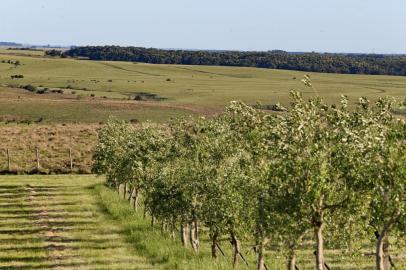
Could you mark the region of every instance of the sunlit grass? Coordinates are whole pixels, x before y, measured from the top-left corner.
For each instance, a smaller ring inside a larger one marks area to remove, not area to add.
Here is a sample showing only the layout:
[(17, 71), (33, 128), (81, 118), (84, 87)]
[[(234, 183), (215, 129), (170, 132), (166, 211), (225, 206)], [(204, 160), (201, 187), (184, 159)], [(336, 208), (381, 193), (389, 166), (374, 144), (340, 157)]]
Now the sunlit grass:
[[(221, 245), (225, 253), (225, 258), (220, 256), (217, 263), (211, 259), (207, 234), (203, 229), (201, 236), (201, 250), (196, 254), (189, 248), (183, 248), (176, 231), (175, 239), (170, 238), (170, 232), (162, 232), (158, 223), (152, 228), (149, 217), (143, 219), (142, 210), (136, 214), (128, 202), (120, 198), (117, 192), (103, 185), (104, 179), (93, 176), (61, 176), (0, 176), (0, 269), (115, 269), (226, 270), (232, 269), (230, 244), (227, 238), (222, 238)], [(351, 256), (334, 249), (326, 249), (326, 261), (332, 269), (374, 269), (374, 256)], [(298, 251), (298, 269), (314, 269), (314, 259), (311, 240), (306, 246)], [(277, 250), (269, 250), (266, 262), (269, 269), (286, 269), (284, 255)], [(249, 264), (247, 268), (242, 261), (237, 269), (255, 269), (255, 254), (250, 248), (250, 242), (243, 242), (242, 251)], [(405, 269), (406, 265), (404, 248), (391, 251), (394, 256), (397, 269)], [(373, 250), (372, 244), (365, 240), (365, 253)]]

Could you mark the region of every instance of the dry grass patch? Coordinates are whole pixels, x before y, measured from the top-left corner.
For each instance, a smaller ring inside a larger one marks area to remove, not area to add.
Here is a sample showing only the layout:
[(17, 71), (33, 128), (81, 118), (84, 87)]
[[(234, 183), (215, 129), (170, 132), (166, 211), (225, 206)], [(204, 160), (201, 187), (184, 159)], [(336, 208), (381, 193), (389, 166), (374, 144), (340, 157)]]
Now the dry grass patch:
[(10, 156), (10, 171), (21, 173), (26, 173), (35, 172), (37, 163), (36, 156), (36, 150), (38, 147), (40, 163), (40, 172), (47, 173), (62, 173), (71, 172), (70, 165), (70, 157), (69, 153), (70, 149), (73, 162), (73, 173), (90, 173), (92, 164), (92, 155), (97, 139), (97, 131), (100, 126), (97, 124), (90, 124), (86, 125), (82, 124), (26, 125), (20, 124), (11, 124), (7, 125), (0, 125), (0, 171), (8, 171), (7, 152), (8, 148)]

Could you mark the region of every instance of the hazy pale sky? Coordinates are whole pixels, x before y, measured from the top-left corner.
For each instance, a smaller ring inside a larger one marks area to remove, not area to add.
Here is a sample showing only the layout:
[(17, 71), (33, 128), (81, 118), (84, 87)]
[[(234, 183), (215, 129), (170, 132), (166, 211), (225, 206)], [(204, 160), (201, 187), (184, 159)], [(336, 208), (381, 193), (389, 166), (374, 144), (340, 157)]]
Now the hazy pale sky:
[(11, 41), (34, 44), (85, 45), (128, 45), (163, 48), (220, 49), (253, 50), (266, 50), (279, 49), (292, 51), (406, 53), (406, 0), (400, 0), (253, 0), (1, 0), (0, 31), (0, 41)]

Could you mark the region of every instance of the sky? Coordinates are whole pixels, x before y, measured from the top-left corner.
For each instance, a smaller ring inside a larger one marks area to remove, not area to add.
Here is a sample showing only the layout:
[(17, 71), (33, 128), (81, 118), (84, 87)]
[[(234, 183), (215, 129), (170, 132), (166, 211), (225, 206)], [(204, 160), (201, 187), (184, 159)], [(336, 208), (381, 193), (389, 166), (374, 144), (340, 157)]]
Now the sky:
[(335, 52), (392, 53), (406, 53), (406, 0), (400, 0), (216, 0), (0, 0), (0, 41), (11, 41), (30, 44), (75, 45), (115, 45), (163, 48), (245, 50), (269, 50)]

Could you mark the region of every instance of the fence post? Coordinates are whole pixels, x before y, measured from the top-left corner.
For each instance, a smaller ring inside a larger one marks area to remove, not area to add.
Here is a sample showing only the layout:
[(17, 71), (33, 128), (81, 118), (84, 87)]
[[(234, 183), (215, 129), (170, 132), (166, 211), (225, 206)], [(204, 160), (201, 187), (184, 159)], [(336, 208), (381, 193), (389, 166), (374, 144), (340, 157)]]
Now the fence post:
[(73, 149), (69, 148), (69, 153), (70, 167), (70, 171), (73, 172), (73, 163), (72, 154), (72, 150)]
[(37, 146), (36, 151), (36, 157), (37, 167), (37, 171), (41, 170), (40, 169), (40, 163), (39, 154), (39, 150)]
[(8, 148), (7, 149), (7, 164), (8, 172), (12, 171), (11, 170), (11, 163), (10, 152)]

